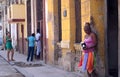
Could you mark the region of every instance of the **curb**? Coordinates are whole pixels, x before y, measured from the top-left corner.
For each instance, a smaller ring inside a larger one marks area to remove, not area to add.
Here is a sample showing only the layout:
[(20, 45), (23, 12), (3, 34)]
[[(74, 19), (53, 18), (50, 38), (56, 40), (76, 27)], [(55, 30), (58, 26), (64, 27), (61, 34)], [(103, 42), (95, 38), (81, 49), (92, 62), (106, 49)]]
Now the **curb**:
[(33, 75), (27, 72), (23, 69), (19, 67), (15, 66), (13, 66), (15, 70), (16, 70), (20, 73), (25, 77), (35, 77)]

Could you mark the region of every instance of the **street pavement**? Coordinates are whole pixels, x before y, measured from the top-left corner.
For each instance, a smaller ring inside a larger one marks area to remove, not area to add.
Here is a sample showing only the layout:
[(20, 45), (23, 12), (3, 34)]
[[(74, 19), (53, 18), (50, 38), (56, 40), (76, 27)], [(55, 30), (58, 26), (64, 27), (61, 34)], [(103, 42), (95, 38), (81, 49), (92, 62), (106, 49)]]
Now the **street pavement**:
[[(6, 51), (0, 51), (0, 54), (3, 58), (0, 59), (1, 62), (0, 63), (2, 63), (2, 65), (0, 65), (0, 77), (24, 77), (19, 73), (21, 73), (26, 77), (86, 77), (82, 75), (82, 74), (70, 72), (65, 71), (61, 69), (56, 68), (56, 67), (44, 64), (44, 62), (42, 61), (35, 61), (35, 60), (32, 62), (27, 62), (26, 60), (27, 56), (19, 53), (17, 52), (16, 51), (14, 57), (15, 61), (14, 62), (10, 62), (10, 63), (7, 62), (3, 59), (7, 59), (6, 53), (8, 52)], [(3, 73), (5, 75), (10, 75), (8, 76), (2, 76), (1, 73)], [(3, 69), (4, 68), (6, 68), (7, 69), (5, 73)]]
[(25, 77), (23, 75), (16, 70), (3, 58), (2, 57), (1, 55), (0, 57), (0, 77)]

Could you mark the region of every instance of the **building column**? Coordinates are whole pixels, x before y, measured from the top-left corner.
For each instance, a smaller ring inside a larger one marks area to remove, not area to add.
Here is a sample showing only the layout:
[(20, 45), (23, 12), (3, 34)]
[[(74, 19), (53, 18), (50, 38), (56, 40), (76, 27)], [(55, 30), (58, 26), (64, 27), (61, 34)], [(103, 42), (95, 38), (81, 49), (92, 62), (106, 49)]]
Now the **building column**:
[(57, 38), (58, 36), (58, 32), (57, 34), (58, 29), (56, 29), (58, 26), (58, 0), (47, 0), (46, 3), (47, 1), (47, 5), (46, 9), (48, 9), (46, 15), (47, 13), (47, 17), (46, 20), (47, 18), (46, 27), (47, 28), (46, 31), (47, 35), (46, 33), (47, 37), (46, 35), (48, 42), (48, 56), (47, 54), (48, 58), (48, 63), (53, 64), (55, 63), (55, 57), (54, 59), (55, 55), (54, 52), (55, 54), (55, 49), (57, 48), (55, 48), (57, 41), (55, 41), (59, 38)]
[(35, 32), (34, 31), (34, 24), (35, 26), (34, 21), (34, 0), (31, 0), (31, 33)]
[[(28, 18), (27, 20), (27, 0), (25, 0), (25, 20), (26, 30), (27, 33), (28, 31), (27, 26), (28, 25), (27, 22)], [(28, 33), (25, 34), (27, 35), (25, 37), (29, 36), (28, 35)]]
[(37, 21), (36, 17), (37, 19), (36, 15), (37, 17), (36, 10), (36, 0), (31, 0), (31, 27), (32, 31), (31, 29), (32, 32), (30, 33), (35, 33), (36, 32), (37, 22)]
[(36, 2), (38, 1), (34, 0), (35, 1), (34, 4), (34, 10), (35, 20), (34, 18), (35, 22), (35, 26), (34, 27), (36, 28), (34, 29), (36, 34), (37, 30), (37, 3)]
[(84, 26), (85, 22), (90, 22), (90, 13), (91, 15), (90, 10), (90, 0), (81, 0), (81, 17), (82, 29), (82, 41), (84, 38), (84, 34), (85, 36), (84, 30)]
[(68, 71), (72, 71), (72, 63), (71, 65), (73, 57), (72, 56), (72, 51), (74, 51), (75, 36), (76, 25), (74, 24), (76, 24), (75, 21), (75, 1), (73, 0), (66, 0), (66, 2), (63, 0), (61, 0), (61, 7), (62, 5), (61, 9), (62, 21), (62, 39), (61, 43), (62, 53), (62, 61), (64, 62), (62, 62), (64, 69)]

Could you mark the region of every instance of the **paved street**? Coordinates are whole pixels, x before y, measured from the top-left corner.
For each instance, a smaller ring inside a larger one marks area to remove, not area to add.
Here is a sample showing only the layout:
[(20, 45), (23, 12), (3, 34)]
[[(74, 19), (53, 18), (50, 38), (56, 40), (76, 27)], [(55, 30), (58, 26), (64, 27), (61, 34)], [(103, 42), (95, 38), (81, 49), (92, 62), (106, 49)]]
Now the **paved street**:
[(0, 56), (0, 77), (25, 77), (17, 71), (4, 59)]
[[(10, 62), (10, 64), (5, 61), (7, 60), (3, 60), (6, 59), (7, 59), (6, 56), (7, 51), (0, 51), (0, 55), (3, 56), (1, 57), (0, 58), (0, 77), (22, 77), (26, 76), (24, 77), (85, 77), (79, 74), (74, 73), (65, 71), (57, 68), (56, 67), (44, 64), (42, 61), (35, 61), (34, 59), (34, 62), (26, 62), (26, 56), (21, 54), (17, 52), (15, 52), (15, 56), (14, 57), (16, 61), (14, 62)], [(23, 76), (20, 74), (21, 73), (25, 76)], [(2, 57), (4, 57), (4, 59), (3, 59)]]

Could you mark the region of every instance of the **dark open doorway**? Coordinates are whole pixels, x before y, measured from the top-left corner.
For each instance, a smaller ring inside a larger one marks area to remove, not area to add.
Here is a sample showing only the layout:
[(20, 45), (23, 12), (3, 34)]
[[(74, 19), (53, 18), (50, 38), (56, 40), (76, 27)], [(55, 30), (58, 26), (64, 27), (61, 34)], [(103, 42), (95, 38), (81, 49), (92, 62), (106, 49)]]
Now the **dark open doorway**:
[[(43, 38), (43, 34), (44, 36), (43, 31), (43, 25), (44, 27), (43, 22), (43, 0), (36, 0), (36, 5), (37, 9), (36, 7), (37, 11), (37, 29), (41, 30), (40, 31), (41, 37), (41, 51), (39, 56), (40, 60), (43, 60), (43, 41), (44, 43)], [(36, 31), (37, 31), (37, 30), (36, 29)]]
[(82, 32), (81, 31), (81, 4), (80, 6), (81, 2), (80, 0), (75, 0), (75, 16), (76, 20), (75, 18), (76, 24), (76, 32), (75, 41), (76, 43), (80, 43), (81, 41)]
[(108, 67), (108, 71), (109, 75), (113, 76), (114, 77), (118, 77), (118, 0), (107, 0), (107, 41), (106, 39), (107, 43), (107, 53)]

